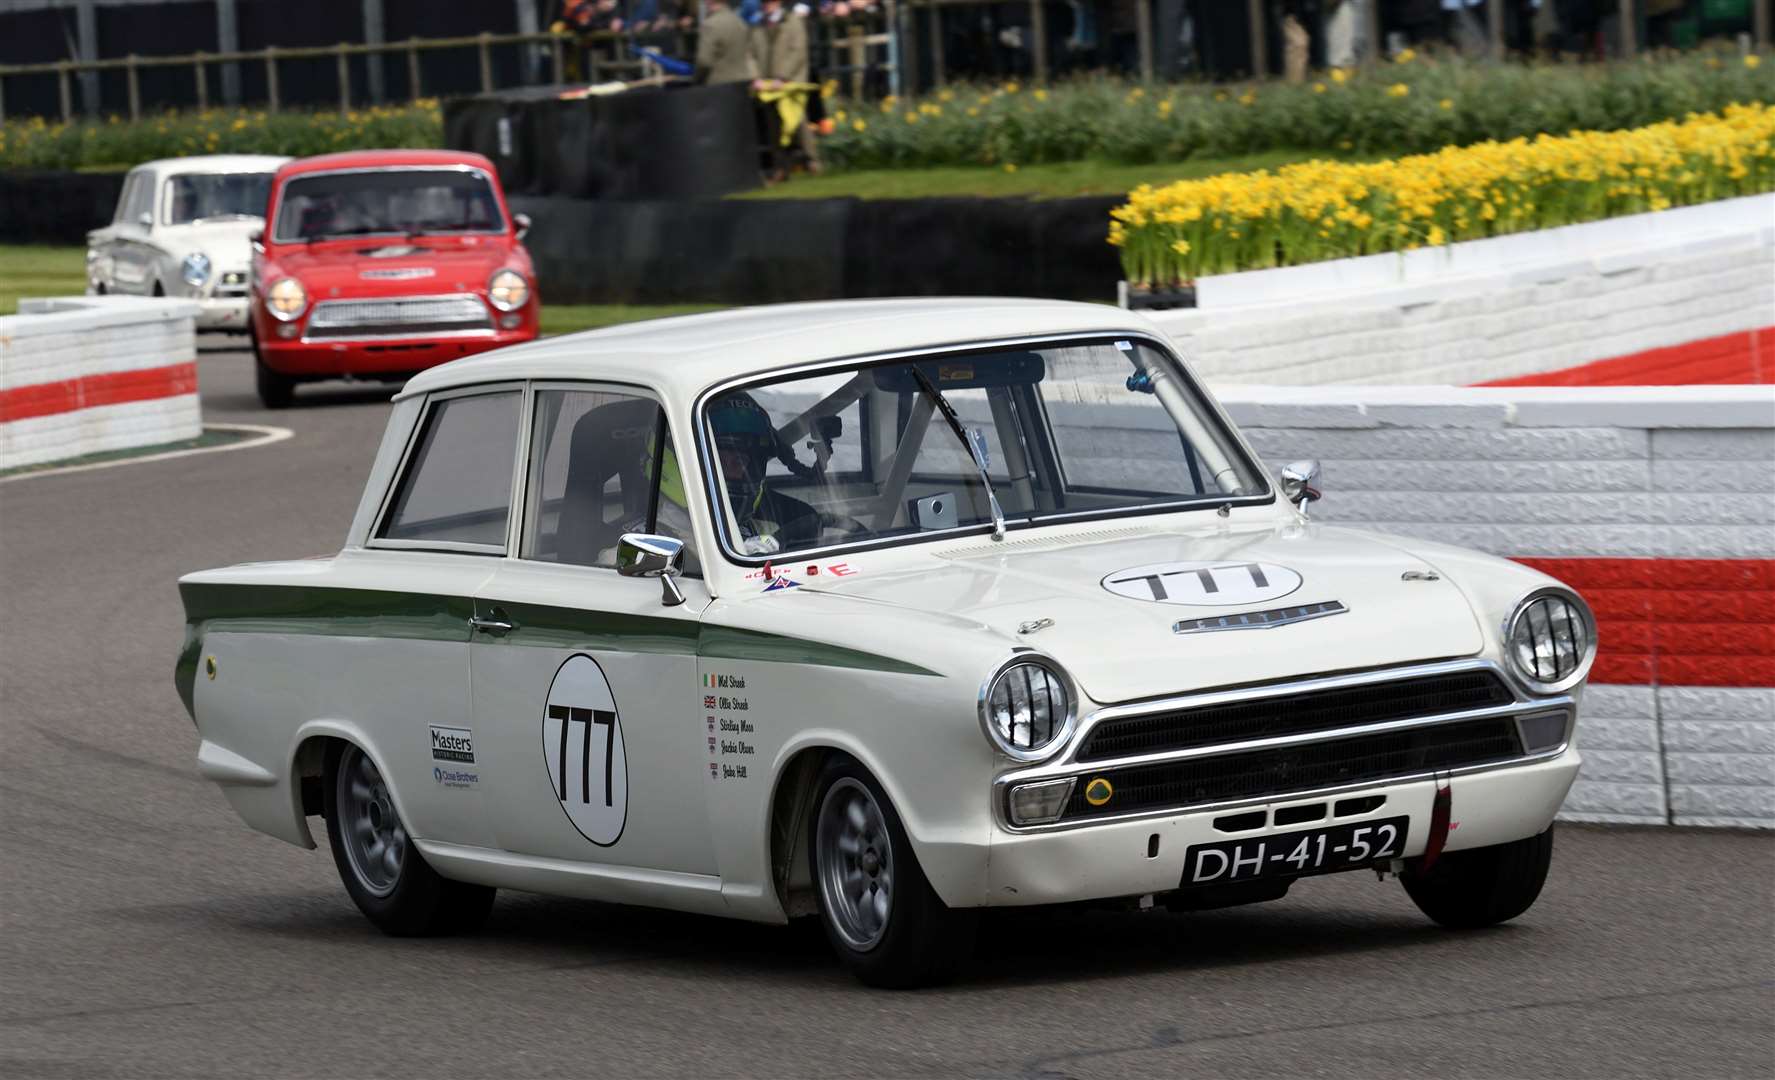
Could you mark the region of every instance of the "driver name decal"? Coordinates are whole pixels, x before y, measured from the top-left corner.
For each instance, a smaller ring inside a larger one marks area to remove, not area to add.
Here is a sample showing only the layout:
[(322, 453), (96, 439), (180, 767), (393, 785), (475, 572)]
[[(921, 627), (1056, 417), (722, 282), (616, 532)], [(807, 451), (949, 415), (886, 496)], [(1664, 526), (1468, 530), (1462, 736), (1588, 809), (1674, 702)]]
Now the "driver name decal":
[(627, 800), (626, 758), (618, 710), (604, 674), (592, 657), (578, 653), (567, 660), (557, 672), (549, 692), (543, 718), (542, 743), (547, 780), (572, 824), (586, 839), (599, 846), (609, 847), (619, 841), (626, 822)]
[(1116, 571), (1104, 577), (1101, 584), (1108, 591), (1131, 599), (1186, 606), (1236, 606), (1273, 600), (1291, 594), (1302, 585), (1302, 576), (1288, 567), (1266, 562), (1178, 562), (1147, 564)]

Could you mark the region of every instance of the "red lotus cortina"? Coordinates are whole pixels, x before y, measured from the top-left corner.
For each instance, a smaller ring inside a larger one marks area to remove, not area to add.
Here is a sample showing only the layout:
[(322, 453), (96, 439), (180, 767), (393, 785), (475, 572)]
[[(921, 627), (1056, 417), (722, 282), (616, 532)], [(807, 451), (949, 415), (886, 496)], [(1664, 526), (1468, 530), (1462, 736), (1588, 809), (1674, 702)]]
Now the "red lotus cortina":
[(254, 242), (251, 317), (259, 397), (268, 408), (287, 407), (299, 382), (336, 378), (358, 378), (398, 382), (416, 372), (453, 359), (537, 337), (539, 314), (532, 263), (521, 241), (529, 220), (509, 212), (493, 164), (481, 155), (449, 151), (383, 150), (330, 154), (289, 162), (278, 170), (272, 182), (264, 230)]

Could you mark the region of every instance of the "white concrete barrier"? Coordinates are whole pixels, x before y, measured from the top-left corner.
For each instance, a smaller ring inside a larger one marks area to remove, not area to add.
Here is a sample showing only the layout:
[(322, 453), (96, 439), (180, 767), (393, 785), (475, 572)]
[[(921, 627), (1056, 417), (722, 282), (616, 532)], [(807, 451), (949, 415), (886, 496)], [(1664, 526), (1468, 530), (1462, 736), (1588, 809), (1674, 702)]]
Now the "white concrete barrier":
[(1517, 559), (1567, 582), (1586, 596), (1599, 618), (1600, 653), (1583, 706), (1579, 737), (1586, 764), (1563, 813), (1569, 820), (1775, 827), (1775, 387), (1438, 388), (1232, 387), (1219, 395), (1254, 446), (1274, 467), (1299, 458), (1319, 457), (1325, 470), (1325, 498), (1311, 508), (1314, 519), (1459, 544)]
[(18, 315), (0, 317), (0, 470), (99, 453), (198, 438), (202, 429), (198, 397), (194, 324), (199, 308), (189, 301), (122, 297), (23, 299)]
[(1775, 193), (1448, 246), (1207, 278), (1198, 283), (1198, 308), (1147, 313), (1214, 384), (1469, 384), (1539, 374), (1698, 342), (1726, 339), (1775, 327)]

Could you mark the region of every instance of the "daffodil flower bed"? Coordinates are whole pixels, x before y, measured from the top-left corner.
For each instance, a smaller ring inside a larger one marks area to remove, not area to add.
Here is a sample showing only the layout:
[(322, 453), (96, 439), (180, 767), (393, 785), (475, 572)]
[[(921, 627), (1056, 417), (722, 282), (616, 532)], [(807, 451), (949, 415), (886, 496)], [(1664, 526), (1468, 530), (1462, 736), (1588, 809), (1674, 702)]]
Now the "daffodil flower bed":
[(995, 168), (1091, 159), (1127, 164), (1180, 161), (1194, 156), (1234, 157), (1278, 149), (1367, 158), (1569, 130), (1619, 130), (1748, 102), (1775, 103), (1775, 59), (1707, 51), (1604, 64), (1542, 63), (1489, 64), (1406, 53), (1393, 62), (1370, 68), (1322, 72), (1302, 84), (1186, 85), (1147, 88), (1116, 79), (1088, 78), (1043, 88), (1014, 81), (991, 85), (954, 85), (915, 99), (827, 102), (836, 122), (821, 148), (828, 167), (867, 169), (969, 165)]
[(1585, 131), (1482, 143), (1372, 163), (1310, 161), (1277, 169), (1136, 188), (1126, 204), (1112, 211), (1108, 242), (1119, 247), (1127, 281), (1138, 287), (1162, 288), (1208, 275), (1396, 251), (1553, 227), (1775, 190), (1775, 106), (1752, 104), (1622, 131)]
[(443, 132), (438, 100), (423, 99), (409, 104), (366, 107), (345, 112), (276, 112), (247, 108), (160, 113), (135, 122), (113, 115), (100, 120), (65, 123), (37, 118), (10, 120), (0, 128), (0, 169), (122, 169), (153, 159), (217, 153), (257, 153), (299, 156), (367, 148), (427, 148), (441, 145)]

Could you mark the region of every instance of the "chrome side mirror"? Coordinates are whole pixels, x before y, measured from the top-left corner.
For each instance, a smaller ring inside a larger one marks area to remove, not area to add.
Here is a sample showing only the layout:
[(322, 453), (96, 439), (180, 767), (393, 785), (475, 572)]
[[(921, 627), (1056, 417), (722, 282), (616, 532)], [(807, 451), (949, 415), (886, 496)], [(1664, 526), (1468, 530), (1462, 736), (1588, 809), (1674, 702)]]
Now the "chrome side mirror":
[(525, 213), (515, 213), (512, 218), (516, 228), (516, 238), (522, 240), (532, 227), (532, 219)]
[(678, 606), (686, 600), (675, 579), (681, 574), (684, 543), (675, 538), (660, 535), (628, 533), (621, 536), (618, 543), (616, 561), (619, 574), (625, 577), (649, 578), (656, 577), (662, 581), (662, 602), (664, 606)]
[(263, 253), (264, 249), (263, 243), (264, 229), (258, 229), (249, 234), (248, 239), (251, 246), (256, 252)]
[(1293, 462), (1284, 467), (1280, 474), (1281, 486), (1284, 496), (1299, 507), (1303, 515), (1307, 514), (1306, 505), (1321, 498), (1321, 465), (1315, 458)]
[(151, 229), (153, 222), (152, 214), (149, 212), (142, 212), (136, 219), (138, 225), (145, 229)]

